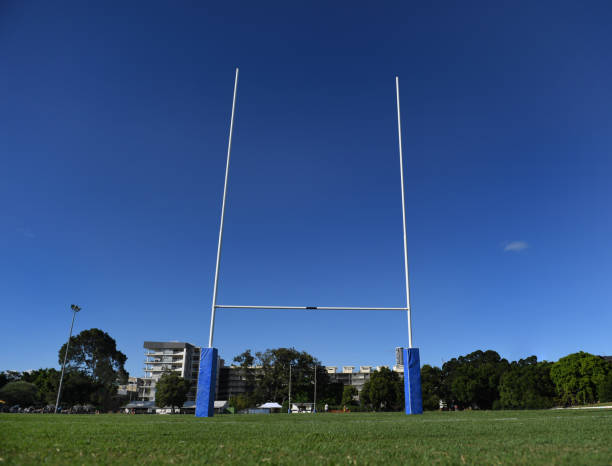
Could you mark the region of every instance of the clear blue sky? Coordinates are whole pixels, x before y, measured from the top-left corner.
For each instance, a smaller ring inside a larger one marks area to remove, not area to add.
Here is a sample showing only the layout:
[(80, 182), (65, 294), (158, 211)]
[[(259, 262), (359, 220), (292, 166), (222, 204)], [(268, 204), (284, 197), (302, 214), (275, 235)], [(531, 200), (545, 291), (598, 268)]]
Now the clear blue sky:
[[(97, 326), (115, 338), (133, 376), (142, 374), (143, 340), (176, 340), (207, 345), (216, 247), (235, 65), (241, 67), (219, 302), (229, 304), (261, 304), (403, 306), (404, 288), (394, 77), (400, 75), (404, 135), (409, 254), (415, 342), (424, 363), (434, 364), (477, 349), (493, 349), (511, 360), (535, 354), (550, 361), (577, 350), (612, 354), (612, 227), (610, 214), (612, 157), (612, 7), (609, 2), (435, 2), (435, 6), (407, 2), (367, 3), (224, 2), (224, 6), (197, 6), (197, 2), (80, 2), (11, 1), (0, 4), (0, 369), (24, 370), (57, 365), (57, 352), (68, 336), (71, 302), (82, 306), (74, 332)], [(220, 311), (214, 343), (226, 361), (245, 349), (291, 346), (309, 351), (329, 365), (392, 364), (395, 346), (407, 345), (407, 325), (404, 313)]]

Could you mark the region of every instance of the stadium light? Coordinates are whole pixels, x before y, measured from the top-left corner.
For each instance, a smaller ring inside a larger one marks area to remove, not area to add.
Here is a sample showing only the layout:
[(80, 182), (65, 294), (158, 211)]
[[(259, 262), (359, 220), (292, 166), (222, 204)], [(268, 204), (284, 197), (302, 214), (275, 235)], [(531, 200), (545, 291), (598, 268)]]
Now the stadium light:
[(62, 366), (62, 370), (59, 385), (54, 414), (57, 414), (60, 401), (62, 388), (63, 380), (69, 347), (70, 342), (72, 334), (76, 313), (82, 309), (77, 305), (71, 303), (71, 308), (73, 312), (72, 321), (70, 329), (69, 338), (67, 342), (66, 349)]

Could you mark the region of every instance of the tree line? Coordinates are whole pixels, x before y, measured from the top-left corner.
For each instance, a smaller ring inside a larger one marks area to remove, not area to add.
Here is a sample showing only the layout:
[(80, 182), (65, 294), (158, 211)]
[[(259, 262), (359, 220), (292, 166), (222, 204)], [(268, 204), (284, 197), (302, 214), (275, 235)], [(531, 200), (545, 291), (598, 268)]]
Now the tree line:
[(345, 386), (340, 382), (334, 382), (322, 364), (318, 359), (304, 351), (299, 351), (294, 348), (277, 348), (254, 353), (247, 349), (232, 360), (238, 366), (239, 376), (243, 380), (246, 393), (242, 393), (230, 398), (230, 404), (237, 410), (248, 408), (270, 401), (275, 401), (281, 404), (285, 413), (289, 403), (289, 392), (291, 392), (291, 401), (298, 403), (304, 402), (313, 403), (315, 398), (315, 376), (316, 378), (316, 390), (317, 410), (321, 411), (324, 404), (336, 409), (363, 410), (403, 410), (404, 397), (403, 382), (397, 373), (386, 368), (373, 372), (359, 394), (356, 388), (349, 385)]
[[(70, 341), (62, 390), (61, 404), (65, 406), (84, 405), (92, 405), (97, 408), (106, 411), (117, 409), (125, 400), (117, 395), (118, 385), (127, 383), (128, 374), (125, 369), (126, 355), (117, 349), (115, 340), (105, 332), (96, 328), (83, 331), (75, 336), (71, 337)], [(61, 372), (53, 368), (41, 368), (41, 369), (25, 372), (5, 371), (0, 373), (0, 399), (9, 405), (20, 405), (20, 407), (54, 405), (56, 401)], [(66, 349), (66, 343), (58, 350), (58, 362), (61, 367)]]
[[(423, 406), (426, 410), (439, 410), (442, 403), (451, 409), (538, 409), (612, 401), (612, 361), (584, 352), (567, 355), (556, 362), (538, 361), (536, 356), (509, 362), (493, 350), (478, 351), (451, 359), (439, 367), (424, 365), (421, 370)], [(318, 410), (323, 403), (353, 410), (398, 411), (404, 410), (404, 387), (401, 375), (384, 367), (372, 373), (358, 395), (356, 388), (332, 381), (319, 360), (305, 352), (300, 352), (292, 348), (278, 348), (255, 353), (248, 349), (234, 358), (247, 392), (236, 396), (229, 401), (235, 408), (242, 409), (269, 401), (275, 401), (287, 406), (289, 393), (289, 365), (292, 371), (291, 399), (295, 402), (312, 402), (314, 398), (314, 377), (316, 365)]]
[(422, 392), (424, 409), (439, 409), (441, 399), (451, 408), (466, 409), (537, 409), (612, 401), (612, 362), (601, 357), (584, 352), (573, 353), (562, 358), (556, 362), (538, 361), (536, 356), (509, 362), (494, 351), (483, 351), (479, 350), (464, 356), (454, 358), (444, 363), (441, 368), (424, 364), (421, 370)]
[(318, 359), (306, 352), (301, 352), (293, 348), (275, 348), (253, 354), (249, 348), (232, 360), (238, 367), (239, 375), (244, 382), (245, 393), (237, 394), (230, 398), (230, 405), (239, 410), (258, 405), (270, 401), (275, 401), (283, 405), (285, 412), (288, 407), (289, 393), (289, 376), (291, 371), (291, 402), (313, 402), (314, 396), (315, 376), (317, 385), (317, 400), (319, 404), (335, 404), (340, 403), (344, 385), (332, 382), (325, 368)]
[[(540, 361), (534, 356), (510, 362), (493, 350), (478, 351), (451, 359), (439, 367), (424, 364), (421, 370), (423, 406), (426, 410), (438, 410), (442, 402), (453, 409), (536, 409), (612, 401), (612, 361), (584, 352), (573, 353), (554, 362)], [(320, 361), (308, 353), (291, 348), (278, 348), (254, 353), (247, 349), (233, 359), (244, 385), (245, 393), (230, 395), (230, 405), (239, 410), (270, 401), (280, 402), (287, 409), (290, 389), (292, 402), (313, 402), (316, 384), (318, 408), (326, 404), (353, 410), (398, 411), (404, 408), (404, 390), (401, 375), (384, 367), (372, 373), (360, 392), (353, 387), (334, 382)], [(71, 337), (62, 392), (62, 405), (90, 404), (105, 411), (118, 409), (126, 400), (117, 395), (118, 385), (127, 383), (128, 374), (124, 367), (127, 357), (117, 349), (115, 340), (102, 330), (93, 328)], [(11, 371), (0, 372), (0, 399), (9, 405), (34, 406), (53, 405), (56, 399), (61, 372), (51, 367), (22, 373)], [(156, 399), (158, 406), (181, 406), (191, 385), (176, 374), (164, 374), (157, 387)], [(61, 366), (66, 348), (65, 343), (58, 352), (58, 361)]]

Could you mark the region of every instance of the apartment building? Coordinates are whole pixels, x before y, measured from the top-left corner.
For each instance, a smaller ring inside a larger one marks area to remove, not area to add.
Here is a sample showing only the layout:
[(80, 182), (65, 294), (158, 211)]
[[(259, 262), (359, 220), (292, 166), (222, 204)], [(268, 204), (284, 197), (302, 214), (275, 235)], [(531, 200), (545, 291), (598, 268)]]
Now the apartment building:
[(182, 377), (188, 380), (192, 381), (192, 388), (188, 395), (188, 401), (195, 401), (201, 348), (184, 342), (166, 342), (144, 341), (145, 352), (144, 371), (144, 377), (138, 387), (138, 399), (142, 401), (155, 401), (155, 387), (157, 382), (165, 371), (173, 371), (178, 373)]
[(403, 366), (404, 362), (403, 353), (404, 348), (402, 347), (396, 347), (395, 350), (395, 361), (396, 359), (395, 365), (398, 366)]
[[(247, 393), (247, 377), (242, 368), (237, 366), (225, 366), (223, 362), (219, 366), (219, 373), (216, 398), (218, 400), (228, 400), (232, 397)], [(260, 369), (259, 365), (254, 367), (249, 367), (248, 370), (252, 376), (256, 377)]]
[(118, 388), (117, 394), (123, 396), (127, 396), (129, 401), (137, 400), (139, 395), (139, 389), (142, 385), (144, 383), (144, 379), (139, 377), (129, 377), (127, 384), (119, 385)]
[[(371, 366), (359, 366), (359, 370), (355, 372), (355, 366), (343, 366), (341, 371), (339, 372), (337, 366), (326, 366), (326, 370), (329, 375), (332, 382), (339, 382), (346, 386), (347, 385), (354, 386), (360, 393), (366, 381), (369, 381), (371, 375), (375, 370), (379, 370), (383, 367), (388, 368), (388, 366), (377, 366), (374, 368)], [(403, 366), (393, 366), (393, 371), (397, 372), (403, 379)]]
[[(246, 378), (243, 369), (237, 366), (224, 366), (223, 360), (220, 361), (218, 374), (216, 400), (227, 400), (231, 397), (247, 393)], [(330, 377), (331, 382), (339, 382), (346, 386), (349, 385), (354, 386), (360, 393), (366, 381), (369, 381), (371, 375), (375, 370), (379, 370), (383, 367), (389, 369), (389, 366), (342, 366), (341, 371), (335, 366), (325, 366), (326, 370)], [(403, 379), (403, 365), (396, 365), (391, 369), (395, 372)], [(256, 377), (258, 372), (262, 368), (258, 367), (248, 367), (249, 374)]]

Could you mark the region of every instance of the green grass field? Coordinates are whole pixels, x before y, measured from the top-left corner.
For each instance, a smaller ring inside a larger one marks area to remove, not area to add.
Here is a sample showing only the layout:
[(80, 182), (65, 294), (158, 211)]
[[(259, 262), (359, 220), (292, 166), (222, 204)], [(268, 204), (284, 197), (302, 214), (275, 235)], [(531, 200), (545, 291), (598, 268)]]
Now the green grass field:
[(408, 416), (398, 413), (374, 413), (298, 415), (224, 415), (205, 420), (183, 415), (58, 415), (0, 414), (0, 462), (7, 464), (53, 463), (58, 464), (123, 463), (197, 463), (250, 464), (260, 463), (339, 464), (379, 464), (420, 463), (469, 464), (477, 463), (498, 464), (592, 464), (612, 465), (612, 409), (573, 411), (519, 411), (427, 413), (421, 416)]

